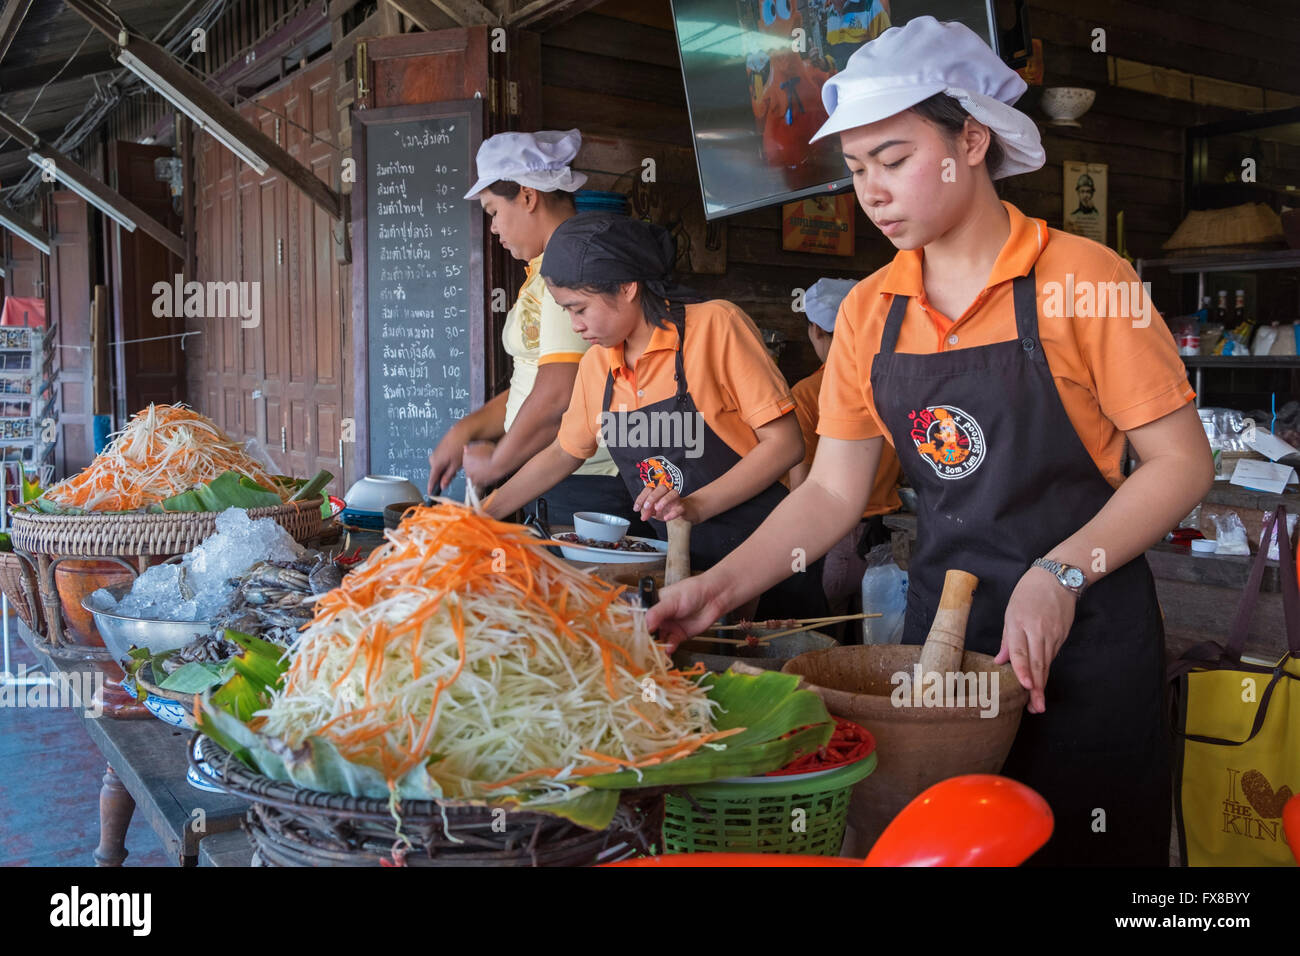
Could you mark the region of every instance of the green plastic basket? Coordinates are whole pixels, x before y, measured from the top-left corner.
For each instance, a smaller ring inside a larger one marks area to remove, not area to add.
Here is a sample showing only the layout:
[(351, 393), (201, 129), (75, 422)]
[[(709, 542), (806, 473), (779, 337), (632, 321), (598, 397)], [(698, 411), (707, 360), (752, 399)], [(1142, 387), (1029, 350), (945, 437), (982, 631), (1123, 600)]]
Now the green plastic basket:
[(686, 787), (689, 797), (671, 793), (666, 796), (663, 838), (664, 853), (745, 852), (837, 856), (843, 841), (852, 787), (875, 769), (878, 760), (874, 751), (862, 760), (820, 775), (764, 778), (761, 782), (724, 782)]

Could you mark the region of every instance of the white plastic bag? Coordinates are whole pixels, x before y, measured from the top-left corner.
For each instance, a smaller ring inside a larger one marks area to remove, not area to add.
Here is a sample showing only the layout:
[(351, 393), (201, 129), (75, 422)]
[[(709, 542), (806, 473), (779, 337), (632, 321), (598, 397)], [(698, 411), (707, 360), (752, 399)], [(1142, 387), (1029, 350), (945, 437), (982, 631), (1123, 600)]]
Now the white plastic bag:
[(881, 613), (881, 618), (863, 618), (863, 644), (896, 644), (902, 641), (907, 600), (908, 576), (893, 560), (891, 544), (881, 544), (871, 550), (867, 557), (868, 567), (862, 578), (861, 591), (863, 612), (868, 613)]
[(270, 456), (265, 446), (255, 437), (251, 437), (244, 442), (244, 452), (271, 474), (278, 474), (280, 469)]
[(1236, 512), (1230, 511), (1225, 514), (1215, 516), (1215, 521), (1217, 532), (1216, 538), (1217, 542), (1216, 555), (1249, 555), (1250, 551), (1245, 527)]

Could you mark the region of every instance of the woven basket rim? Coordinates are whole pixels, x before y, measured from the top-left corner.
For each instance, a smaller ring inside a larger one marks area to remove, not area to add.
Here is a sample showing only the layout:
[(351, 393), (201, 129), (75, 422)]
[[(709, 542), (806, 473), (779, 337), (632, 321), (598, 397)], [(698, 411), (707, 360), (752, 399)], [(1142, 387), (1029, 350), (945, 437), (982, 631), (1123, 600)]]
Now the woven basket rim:
[[(392, 813), (387, 800), (316, 791), (272, 779), (251, 769), (209, 737), (196, 730), (194, 737), (197, 741), (201, 759), (220, 772), (220, 779), (210, 781), (231, 793), (253, 802), (288, 810), (302, 810), (321, 815), (332, 815), (346, 819), (364, 819), (388, 822), (392, 820)], [(493, 807), (483, 801), (403, 799), (401, 805), (404, 825), (417, 826), (424, 822), (442, 824), (445, 814), (488, 817), (497, 809), (504, 809), (509, 816), (521, 822), (562, 819), (550, 814), (507, 807)], [(255, 792), (248, 784), (265, 781), (266, 792)], [(188, 752), (191, 766), (196, 764), (193, 738)], [(201, 769), (194, 767), (198, 774), (206, 776)]]
[[(10, 521), (28, 521), (46, 525), (71, 524), (84, 521), (93, 525), (113, 521), (129, 524), (158, 524), (169, 521), (181, 524), (198, 520), (214, 519), (220, 512), (209, 511), (152, 513), (130, 512), (89, 513), (77, 515), (39, 513), (18, 510), (10, 507)], [(271, 516), (277, 514), (310, 511), (313, 506), (318, 513), (326, 501), (323, 496), (259, 508), (245, 509), (250, 518)]]

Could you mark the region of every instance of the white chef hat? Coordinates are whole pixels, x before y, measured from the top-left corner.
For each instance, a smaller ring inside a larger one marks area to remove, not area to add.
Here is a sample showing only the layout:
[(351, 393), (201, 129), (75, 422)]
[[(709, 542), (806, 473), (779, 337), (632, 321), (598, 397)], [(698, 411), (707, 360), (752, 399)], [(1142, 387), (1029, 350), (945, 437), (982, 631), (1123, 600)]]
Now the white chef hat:
[(587, 180), (586, 174), (573, 172), (568, 165), (577, 156), (581, 143), (580, 130), (573, 129), (566, 131), (539, 131), (534, 133), (508, 132), (495, 135), (482, 142), (476, 155), (476, 167), (479, 178), (464, 198), (471, 199), (498, 180), (507, 180), (545, 192), (561, 191), (576, 192)]
[(995, 179), (1041, 168), (1046, 160), (1036, 123), (1012, 106), (1028, 88), (1024, 80), (1000, 59), (976, 33), (958, 22), (940, 22), (929, 15), (912, 18), (904, 26), (891, 28), (850, 55), (844, 70), (825, 81), (821, 96), (829, 118), (810, 141), (893, 116), (940, 92), (953, 97), (973, 118), (989, 127), (1004, 147), (1005, 160), (989, 173)]
[(857, 284), (856, 280), (829, 278), (823, 277), (818, 280), (804, 292), (804, 309), (809, 321), (828, 333), (833, 333), (838, 312), (842, 302), (852, 288)]

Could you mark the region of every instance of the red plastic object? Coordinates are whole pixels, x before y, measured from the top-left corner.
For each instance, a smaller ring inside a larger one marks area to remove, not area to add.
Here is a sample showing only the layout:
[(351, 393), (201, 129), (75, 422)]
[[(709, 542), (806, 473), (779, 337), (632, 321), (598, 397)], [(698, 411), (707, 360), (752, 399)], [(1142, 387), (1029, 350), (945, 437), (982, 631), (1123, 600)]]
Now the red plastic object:
[(1300, 864), (1300, 792), (1290, 798), (1284, 806), (1282, 817), (1285, 835), (1291, 850), (1298, 864)]
[(327, 497), (331, 508), (330, 518), (338, 517), (346, 507), (345, 500), (337, 496), (331, 495)]
[(3, 309), (0, 313), (0, 324), (7, 327), (14, 326), (45, 327), (45, 304), (43, 298), (9, 296), (4, 299)]
[(974, 774), (947, 779), (927, 789), (904, 808), (881, 835), (866, 859), (866, 866), (1018, 866), (1049, 840), (1053, 829), (1053, 815), (1045, 800), (1028, 786), (998, 775)]

